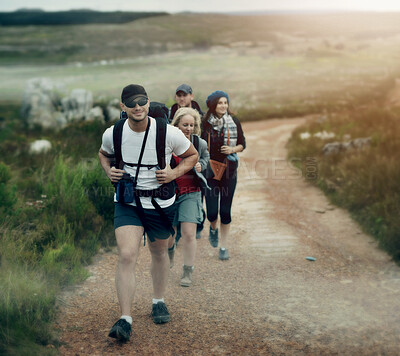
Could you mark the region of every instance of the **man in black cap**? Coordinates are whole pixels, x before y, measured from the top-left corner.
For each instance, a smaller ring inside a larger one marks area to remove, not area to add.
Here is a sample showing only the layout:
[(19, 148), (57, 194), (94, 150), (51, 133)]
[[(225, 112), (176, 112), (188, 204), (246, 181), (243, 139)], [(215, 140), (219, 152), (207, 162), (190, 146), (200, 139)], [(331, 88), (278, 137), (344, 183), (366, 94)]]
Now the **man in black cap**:
[[(117, 187), (114, 199), (115, 204), (114, 225), (119, 256), (115, 280), (118, 298), (121, 309), (121, 317), (110, 330), (109, 336), (122, 341), (129, 340), (132, 325), (131, 308), (136, 287), (135, 270), (141, 240), (145, 231), (150, 241), (149, 248), (152, 257), (151, 270), (153, 285), (153, 303), (152, 314), (154, 323), (166, 323), (171, 319), (164, 300), (169, 268), (168, 239), (171, 234), (171, 226), (175, 213), (175, 189), (168, 189), (170, 182), (190, 170), (198, 161), (198, 152), (179, 129), (164, 122), (165, 147), (161, 151), (165, 157), (161, 157), (164, 162), (170, 162), (172, 153), (184, 158), (173, 170), (168, 164), (164, 169), (160, 169), (159, 131), (160, 125), (155, 119), (148, 116), (150, 100), (143, 86), (131, 84), (125, 87), (122, 92), (120, 105), (127, 119), (121, 120), (104, 132), (99, 153), (99, 160), (108, 177)], [(111, 167), (110, 163), (115, 155), (117, 167)], [(114, 126), (122, 129), (114, 131)]]
[(202, 117), (204, 113), (202, 112), (200, 107), (198, 103), (194, 100), (193, 90), (192, 89), (189, 85), (185, 84), (181, 84), (181, 85), (177, 87), (176, 92), (175, 99), (176, 103), (170, 108), (169, 121), (170, 122), (171, 122), (176, 112), (179, 108), (186, 107), (190, 107), (198, 111), (201, 117)]

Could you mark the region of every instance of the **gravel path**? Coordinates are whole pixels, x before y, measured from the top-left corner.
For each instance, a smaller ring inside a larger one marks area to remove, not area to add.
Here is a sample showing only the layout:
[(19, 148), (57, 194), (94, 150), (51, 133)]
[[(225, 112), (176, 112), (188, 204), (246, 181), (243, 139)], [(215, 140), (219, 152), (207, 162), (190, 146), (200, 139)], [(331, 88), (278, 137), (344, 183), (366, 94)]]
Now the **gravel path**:
[[(241, 154), (238, 186), (234, 201), (230, 261), (218, 261), (218, 249), (213, 249), (208, 242), (206, 228), (198, 244), (197, 260), (193, 287), (181, 288), (179, 283), (183, 258), (178, 246), (175, 264), (170, 274), (166, 300), (171, 316), (171, 322), (163, 325), (155, 325), (150, 318), (152, 291), (149, 267), (150, 257), (147, 247), (141, 249), (137, 271), (138, 286), (133, 307), (133, 336), (127, 344), (120, 344), (107, 337), (110, 328), (120, 315), (114, 284), (114, 276), (117, 257), (115, 251), (98, 255), (89, 269), (91, 276), (84, 283), (65, 292), (61, 298), (59, 318), (56, 327), (61, 333), (60, 355), (400, 355), (400, 268), (391, 261), (387, 254), (379, 250), (372, 238), (364, 234), (344, 210), (330, 205), (323, 193), (303, 180), (297, 171), (286, 160), (285, 144), (294, 128), (306, 119), (293, 119), (248, 123), (243, 125), (249, 147)], [(316, 258), (314, 262), (306, 260), (307, 255)], [(310, 175), (313, 171), (313, 162), (310, 161)]]

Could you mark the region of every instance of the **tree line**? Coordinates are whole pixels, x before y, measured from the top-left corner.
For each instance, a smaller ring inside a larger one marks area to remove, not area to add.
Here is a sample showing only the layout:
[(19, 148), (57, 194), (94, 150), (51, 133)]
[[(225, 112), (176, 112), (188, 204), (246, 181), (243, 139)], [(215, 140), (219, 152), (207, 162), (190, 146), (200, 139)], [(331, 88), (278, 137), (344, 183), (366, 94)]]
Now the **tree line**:
[(123, 12), (119, 11), (111, 12), (104, 12), (88, 10), (76, 10), (53, 12), (21, 10), (13, 12), (0, 12), (0, 26), (15, 26), (38, 25), (68, 25), (91, 24), (96, 24), (103, 23), (107, 24), (118, 23), (126, 23), (143, 18), (168, 15), (166, 12)]

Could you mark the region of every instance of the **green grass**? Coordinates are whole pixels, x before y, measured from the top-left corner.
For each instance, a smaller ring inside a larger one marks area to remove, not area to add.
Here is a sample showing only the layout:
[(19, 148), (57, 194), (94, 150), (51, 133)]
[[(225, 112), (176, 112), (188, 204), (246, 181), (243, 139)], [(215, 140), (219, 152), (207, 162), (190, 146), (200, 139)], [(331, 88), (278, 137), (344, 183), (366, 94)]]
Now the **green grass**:
[(54, 306), (58, 289), (41, 271), (31, 267), (24, 263), (12, 261), (15, 254), (15, 248), (20, 248), (15, 241), (15, 233), (2, 231), (1, 249), (4, 257), (6, 251), (11, 253), (1, 259), (0, 277), (0, 354), (15, 355), (27, 354), (32, 355), (55, 355), (54, 351), (45, 347), (51, 343), (57, 343), (55, 334), (51, 326), (51, 322), (54, 318), (55, 312)]
[[(45, 347), (49, 344), (57, 346), (57, 336), (54, 332), (52, 324), (56, 315), (55, 300), (62, 287), (85, 280), (88, 276), (88, 272), (84, 267), (89, 264), (93, 255), (97, 252), (100, 245), (107, 247), (115, 244), (111, 234), (113, 211), (112, 187), (102, 171), (97, 158), (99, 139), (107, 126), (96, 123), (77, 123), (59, 132), (37, 129), (29, 131), (24, 130), (24, 123), (16, 116), (10, 115), (4, 122), (4, 128), (9, 134), (0, 137), (0, 146), (7, 162), (0, 163), (0, 210), (1, 214), (0, 233), (0, 354), (17, 354), (50, 355), (55, 354), (55, 350)], [(28, 142), (43, 136), (53, 142), (53, 151), (43, 155), (28, 155)], [(17, 141), (16, 146), (9, 144)]]

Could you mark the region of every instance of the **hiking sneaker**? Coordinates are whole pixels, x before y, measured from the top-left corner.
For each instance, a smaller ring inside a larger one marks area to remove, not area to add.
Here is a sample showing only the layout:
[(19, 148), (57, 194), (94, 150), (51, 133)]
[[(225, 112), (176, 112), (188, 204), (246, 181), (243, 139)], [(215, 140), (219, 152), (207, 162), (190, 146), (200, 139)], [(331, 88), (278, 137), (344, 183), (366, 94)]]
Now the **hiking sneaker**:
[(120, 341), (125, 342), (129, 340), (131, 333), (131, 324), (124, 319), (119, 319), (113, 326), (110, 331), (108, 336), (114, 338), (115, 338)]
[(209, 239), (210, 245), (215, 248), (218, 247), (218, 228), (215, 230), (212, 229), (210, 225)]
[(170, 321), (170, 315), (166, 306), (164, 302), (159, 301), (157, 304), (153, 304), (152, 311), (152, 315), (154, 323), (159, 324), (166, 323)]
[(224, 249), (220, 248), (219, 253), (219, 259), (222, 260), (228, 260), (229, 258), (229, 256), (228, 249)]

